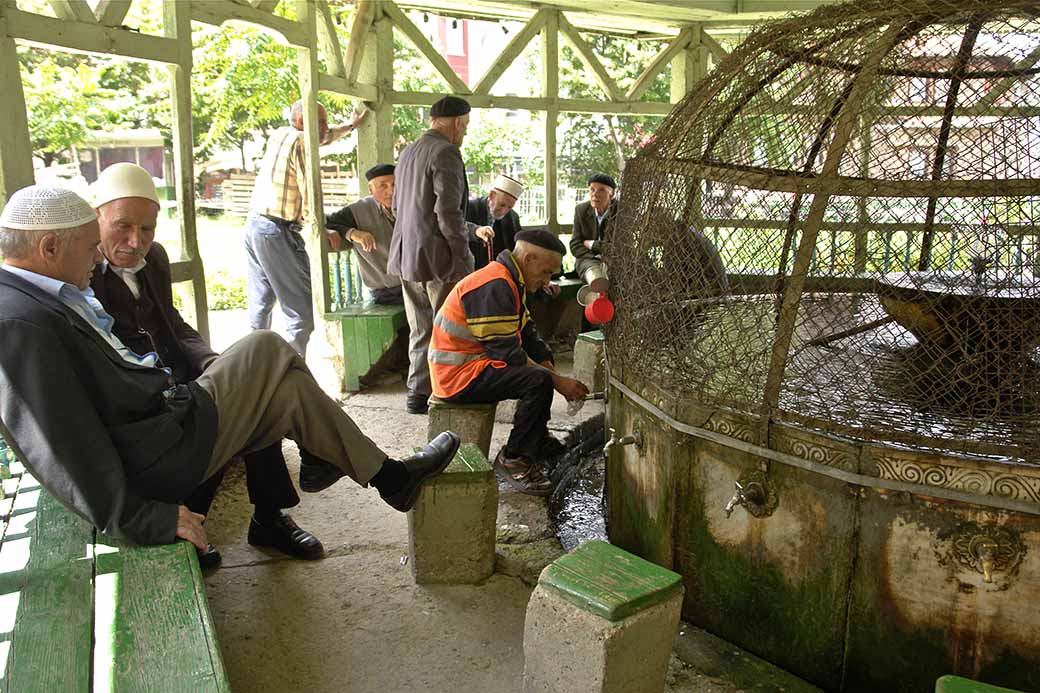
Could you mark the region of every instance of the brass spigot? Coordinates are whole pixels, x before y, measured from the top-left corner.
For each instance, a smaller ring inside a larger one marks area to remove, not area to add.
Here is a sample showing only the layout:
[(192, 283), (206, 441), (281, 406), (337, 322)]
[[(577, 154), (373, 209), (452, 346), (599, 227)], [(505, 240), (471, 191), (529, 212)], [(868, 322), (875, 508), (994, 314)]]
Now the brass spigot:
[(734, 494), (726, 505), (724, 509), (727, 519), (731, 517), (732, 512), (738, 505), (746, 508), (750, 505), (760, 506), (765, 504), (767, 495), (765, 489), (760, 483), (753, 481), (743, 485), (738, 481), (736, 481)]
[(995, 560), (995, 553), (998, 548), (998, 544), (989, 537), (977, 537), (972, 543), (971, 549), (981, 565), (984, 583), (993, 583), (992, 577)]

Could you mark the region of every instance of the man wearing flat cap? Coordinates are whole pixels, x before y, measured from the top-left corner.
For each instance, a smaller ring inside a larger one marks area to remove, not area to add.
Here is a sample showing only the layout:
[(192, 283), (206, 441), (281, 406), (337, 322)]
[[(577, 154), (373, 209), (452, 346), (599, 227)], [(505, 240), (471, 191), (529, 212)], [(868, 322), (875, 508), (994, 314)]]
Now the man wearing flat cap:
[(379, 164), (365, 172), (370, 195), (346, 206), (326, 218), (326, 226), (338, 234), (336, 238), (351, 242), (358, 253), (357, 257), (363, 283), (372, 293), (374, 302), (383, 305), (401, 305), (403, 301), (401, 279), (388, 273), (387, 266), (395, 219), (392, 207), (395, 167), (391, 164)]
[(460, 97), (447, 96), (435, 103), (431, 109), (431, 128), (401, 152), (397, 166), (393, 204), (396, 220), (387, 271), (402, 278), (405, 310), (410, 332), (407, 412), (425, 414), (431, 387), (427, 356), (434, 316), (456, 283), (473, 270), (473, 259), (469, 247), (470, 233), (487, 236), (491, 229), (483, 230), (464, 220), (468, 198), (468, 184), (460, 150), (470, 118), (470, 105)]
[(512, 177), (502, 174), (497, 177), (487, 195), (468, 202), (466, 216), (467, 221), (492, 230), (491, 234), (473, 234), (470, 239), (470, 248), (474, 258), (474, 269), (480, 269), (488, 264), (504, 250), (512, 250), (515, 245), (515, 237), (522, 229), (518, 214), (512, 210), (523, 191), (523, 185)]
[(420, 452), (402, 461), (387, 457), (317, 384), (302, 358), (283, 338), (268, 330), (254, 331), (211, 361), (199, 378), (178, 384), (154, 352), (142, 355), (127, 347), (112, 330), (112, 319), (89, 290), (93, 267), (102, 260), (97, 212), (75, 193), (53, 186), (33, 185), (13, 193), (0, 215), (0, 334), (0, 433), (39, 483), (61, 503), (112, 538), (138, 544), (167, 544), (181, 538), (206, 551), (208, 543), (202, 517), (184, 506), (183, 499), (235, 455), (259, 450), (290, 436), (364, 486), (373, 485), (387, 504), (404, 513), (414, 506), (423, 480), (444, 470), (460, 443), (454, 433), (442, 432)]
[[(97, 300), (114, 319), (113, 334), (136, 354), (155, 354), (163, 365), (170, 369), (173, 382), (186, 383), (196, 379), (218, 357), (199, 333), (185, 322), (173, 304), (170, 259), (162, 245), (154, 241), (160, 204), (150, 173), (133, 163), (117, 163), (103, 170), (94, 186), (94, 203), (97, 210), (103, 260), (91, 276), (91, 287)], [(248, 538), (251, 544), (274, 547), (296, 557), (312, 559), (322, 556), (323, 546), (317, 538), (297, 525), (282, 509), (298, 505), (300, 500), (291, 480), (279, 442), (244, 456), (247, 486), (254, 511)], [(309, 491), (322, 490), (343, 475), (337, 467), (317, 459), (301, 448), (301, 460), (312, 462), (313, 467), (301, 467), (301, 487)], [(207, 515), (225, 470), (221, 469), (183, 501), (192, 512)], [(202, 567), (211, 567), (220, 562), (220, 554), (214, 548), (199, 555)], [(315, 484), (303, 470), (319, 471), (326, 484)]]
[(513, 251), (503, 250), (492, 263), (464, 278), (454, 287), (435, 318), (429, 355), (433, 392), (438, 398), (459, 403), (495, 403), (507, 399), (518, 399), (510, 437), (493, 462), (499, 476), (519, 492), (543, 497), (551, 492), (551, 484), (544, 467), (544, 461), (563, 452), (563, 446), (547, 429), (554, 390), (571, 402), (586, 397), (589, 389), (577, 380), (556, 373), (551, 350), (539, 336), (527, 309), (527, 295), (540, 291), (559, 270), (566, 248), (554, 234), (540, 229), (519, 232)]
[(602, 245), (609, 235), (609, 228), (617, 210), (617, 203), (613, 198), (617, 186), (614, 178), (604, 173), (595, 173), (588, 178), (589, 200), (577, 205), (575, 209), (570, 247), (576, 261), (575, 269), (579, 277), (584, 277), (588, 269), (595, 267), (602, 267)]

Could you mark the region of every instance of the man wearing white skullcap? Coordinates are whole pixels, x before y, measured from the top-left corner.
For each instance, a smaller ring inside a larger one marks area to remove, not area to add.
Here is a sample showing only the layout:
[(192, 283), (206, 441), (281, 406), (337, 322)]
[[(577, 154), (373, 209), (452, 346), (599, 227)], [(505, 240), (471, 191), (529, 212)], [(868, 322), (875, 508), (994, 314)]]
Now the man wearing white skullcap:
[(74, 193), (49, 186), (31, 186), (13, 194), (0, 214), (0, 252), (4, 257), (0, 280), (0, 428), (17, 456), (49, 493), (109, 536), (139, 544), (164, 544), (183, 537), (203, 551), (209, 546), (201, 515), (189, 511), (182, 500), (236, 454), (260, 450), (289, 435), (360, 483), (377, 487), (383, 500), (402, 513), (413, 507), (423, 480), (445, 469), (459, 446), (456, 434), (443, 432), (418, 453), (402, 461), (389, 459), (319, 387), (301, 358), (280, 336), (265, 330), (253, 332), (212, 361), (199, 378), (176, 384), (154, 353), (141, 356), (125, 346), (112, 331), (113, 320), (88, 289), (92, 268), (101, 261), (99, 228), (93, 208)]
[[(94, 202), (98, 213), (103, 260), (90, 281), (96, 297), (115, 321), (113, 331), (122, 343), (138, 354), (157, 353), (163, 365), (169, 368), (175, 383), (185, 383), (197, 378), (218, 355), (194, 328), (187, 324), (173, 304), (172, 282), (169, 257), (163, 246), (154, 241), (160, 205), (152, 177), (147, 170), (133, 163), (117, 163), (103, 170), (94, 186)], [(243, 456), (249, 497), (255, 507), (248, 537), (250, 544), (275, 547), (297, 557), (313, 559), (322, 555), (323, 547), (318, 539), (295, 524), (281, 509), (298, 505), (300, 500), (291, 481), (280, 442)], [(225, 472), (223, 468), (183, 501), (190, 510), (206, 516)], [(301, 448), (301, 458), (320, 466), (330, 484), (343, 475), (337, 467), (315, 458)], [(215, 548), (200, 555), (200, 565), (207, 568), (219, 564), (220, 555)], [(321, 490), (309, 487), (301, 478), (303, 490)]]
[(515, 246), (515, 235), (522, 230), (518, 214), (512, 210), (523, 191), (523, 185), (512, 177), (502, 174), (497, 177), (487, 195), (468, 202), (467, 207), (466, 220), (480, 227), (470, 234), (470, 249), (474, 257), (475, 269), (479, 269), (485, 266), (503, 250), (513, 250)]

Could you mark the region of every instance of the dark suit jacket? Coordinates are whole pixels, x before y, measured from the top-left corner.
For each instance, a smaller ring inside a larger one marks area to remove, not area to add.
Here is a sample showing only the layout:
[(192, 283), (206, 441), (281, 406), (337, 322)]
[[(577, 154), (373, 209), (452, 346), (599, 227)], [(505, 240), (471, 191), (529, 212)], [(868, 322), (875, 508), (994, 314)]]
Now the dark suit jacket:
[(103, 273), (97, 267), (91, 281), (95, 295), (115, 321), (113, 331), (124, 345), (141, 355), (156, 349), (164, 365), (171, 368), (175, 382), (183, 383), (197, 378), (211, 359), (217, 356), (196, 330), (186, 323), (173, 305), (170, 263), (165, 248), (154, 242), (146, 257), (146, 265), (137, 275), (141, 287), (142, 299), (136, 299), (122, 278), (110, 267)]
[[(518, 214), (512, 210), (501, 219), (495, 221), (490, 212), (487, 195), (468, 202), (466, 216), (466, 220), (478, 226), (491, 226), (495, 233), (493, 244), (492, 259), (497, 258), (504, 249), (512, 251), (515, 247), (515, 235), (522, 230)], [(487, 249), (483, 242), (471, 232), (469, 245), (474, 258), (475, 269), (479, 269), (489, 264)]]
[(209, 464), (216, 435), (218, 415), (212, 398), (193, 382), (173, 387), (164, 370), (134, 365), (126, 361), (79, 315), (29, 282), (0, 269), (0, 417), (5, 427), (2, 433), (41, 484), (63, 504), (112, 537), (142, 544), (168, 543), (174, 541), (179, 501), (199, 485)]
[[(576, 269), (580, 277), (591, 262), (600, 260), (603, 241), (608, 237), (610, 224), (617, 212), (617, 201), (613, 200), (608, 207), (606, 215), (601, 223), (597, 223), (596, 214), (590, 202), (586, 201), (577, 205), (575, 209), (572, 234), (570, 242), (571, 251), (576, 260)], [(584, 240), (593, 240), (592, 249), (584, 247)]]

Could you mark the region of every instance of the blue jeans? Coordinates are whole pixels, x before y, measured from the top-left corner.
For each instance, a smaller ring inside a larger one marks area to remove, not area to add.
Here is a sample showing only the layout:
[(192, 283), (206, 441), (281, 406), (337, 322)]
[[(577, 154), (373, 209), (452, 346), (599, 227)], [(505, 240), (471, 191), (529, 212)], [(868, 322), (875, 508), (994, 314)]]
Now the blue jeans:
[(279, 303), (286, 319), (289, 342), (300, 355), (305, 357), (307, 345), (314, 326), (309, 256), (298, 224), (250, 213), (246, 225), (245, 247), (247, 256), (247, 291), (250, 326), (253, 330), (270, 329), (272, 312), (275, 301)]

